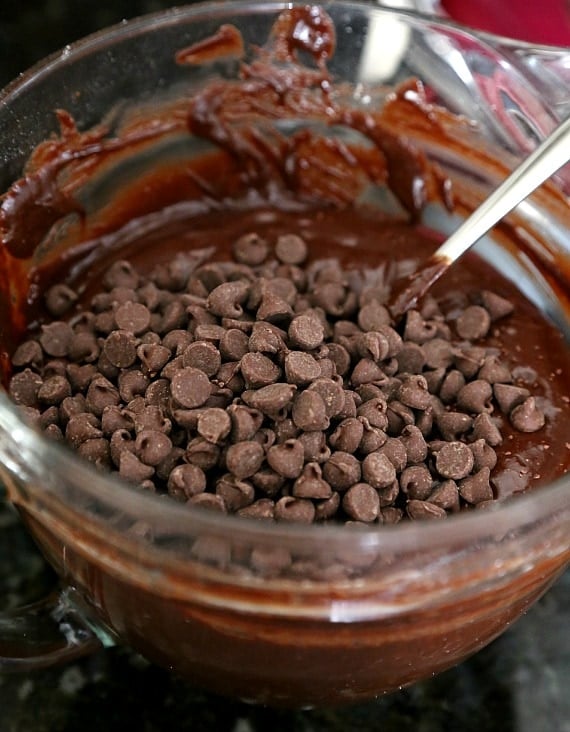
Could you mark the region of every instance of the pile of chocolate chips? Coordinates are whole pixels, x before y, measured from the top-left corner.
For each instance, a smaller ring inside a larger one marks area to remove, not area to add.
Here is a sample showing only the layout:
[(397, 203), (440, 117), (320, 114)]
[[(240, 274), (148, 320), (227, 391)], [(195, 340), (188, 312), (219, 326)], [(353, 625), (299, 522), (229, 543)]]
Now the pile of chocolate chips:
[(89, 310), (79, 307), (77, 293), (66, 285), (55, 285), (46, 294), (46, 305), (53, 319), (14, 352), (10, 396), (46, 434), (69, 443), (82, 457), (136, 485), (189, 504), (261, 519), (301, 522), (395, 523), (403, 519), (444, 518), (448, 513), (494, 501), (491, 477), (504, 418), (524, 433), (540, 429), (546, 420), (529, 391), (516, 385), (508, 365), (484, 341), (494, 322), (511, 314), (512, 303), (486, 290), (465, 307), (445, 315), (431, 296), (396, 329), (384, 304), (386, 289), (357, 269), (344, 269), (334, 260), (307, 262), (307, 244), (296, 233), (279, 236), (272, 246), (255, 232), (239, 238), (233, 246), (233, 261), (207, 262), (205, 251), (183, 254), (144, 277), (127, 260), (113, 263), (102, 278), (103, 290), (90, 299)]

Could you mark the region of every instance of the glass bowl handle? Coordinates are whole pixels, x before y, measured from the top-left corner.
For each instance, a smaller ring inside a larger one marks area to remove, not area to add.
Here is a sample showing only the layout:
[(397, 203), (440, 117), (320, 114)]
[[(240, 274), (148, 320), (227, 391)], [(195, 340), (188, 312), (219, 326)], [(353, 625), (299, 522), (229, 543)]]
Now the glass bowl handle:
[[(113, 645), (112, 639), (102, 631), (86, 619), (86, 613), (81, 611), (82, 604), (75, 590), (68, 586), (55, 590), (36, 602), (16, 608), (0, 612), (0, 673), (28, 671), (68, 662), (101, 649), (103, 646)], [(4, 483), (0, 480), (0, 502), (9, 501)]]
[(74, 592), (72, 587), (53, 592), (44, 598), (32, 604), (0, 613), (0, 673), (25, 671), (42, 668), (71, 661), (94, 652), (109, 644), (84, 618), (73, 599)]

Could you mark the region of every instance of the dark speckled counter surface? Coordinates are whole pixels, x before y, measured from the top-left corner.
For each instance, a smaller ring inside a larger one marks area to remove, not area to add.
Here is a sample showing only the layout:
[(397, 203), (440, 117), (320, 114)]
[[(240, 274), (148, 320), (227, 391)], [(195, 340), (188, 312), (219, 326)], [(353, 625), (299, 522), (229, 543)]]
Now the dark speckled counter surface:
[[(254, 707), (212, 696), (150, 664), (127, 648), (110, 648), (67, 666), (15, 675), (0, 675), (0, 732), (72, 732), (140, 730), (144, 732), (210, 730), (214, 732), (350, 732), (570, 732), (570, 572), (566, 573), (541, 601), (499, 639), (465, 663), (437, 677), (376, 701), (338, 710), (282, 711)], [(155, 0), (25, 0), (14, 2), (0, 2), (0, 87), (47, 54), (88, 33), (125, 18), (170, 7), (168, 3)], [(0, 611), (40, 598), (56, 581), (32, 544), (13, 511), (0, 504)]]

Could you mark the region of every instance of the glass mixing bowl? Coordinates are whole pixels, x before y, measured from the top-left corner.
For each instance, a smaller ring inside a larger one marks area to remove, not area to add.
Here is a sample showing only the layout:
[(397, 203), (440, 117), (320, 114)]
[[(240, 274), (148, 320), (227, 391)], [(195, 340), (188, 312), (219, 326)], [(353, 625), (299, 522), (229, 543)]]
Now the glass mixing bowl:
[[(7, 494), (61, 580), (61, 590), (37, 604), (0, 617), (0, 669), (9, 671), (61, 661), (107, 643), (126, 642), (152, 660), (210, 689), (247, 700), (278, 705), (307, 705), (349, 702), (394, 690), (454, 665), (498, 636), (556, 580), (570, 561), (570, 484), (566, 476), (539, 490), (495, 506), (438, 522), (375, 527), (266, 525), (252, 520), (190, 509), (117, 483), (30, 428), (2, 390), (0, 394), (0, 470)], [(464, 204), (451, 213), (436, 202), (424, 210), (425, 224), (445, 235), (566, 112), (568, 105), (551, 70), (565, 67), (563, 51), (527, 47), (474, 34), (447, 22), (364, 4), (337, 2), (323, 5), (335, 24), (337, 49), (328, 66), (336, 82), (343, 82), (345, 103), (359, 109), (382, 103), (393, 86), (412, 77), (422, 80), (433, 101), (473, 121), (446, 139), (412, 123), (402, 129), (453, 180)], [(82, 132), (107, 119), (114, 130), (164, 109), (170, 110), (214, 78), (235, 78), (238, 65), (229, 57), (198, 67), (175, 64), (174, 54), (231, 23), (242, 33), (246, 46), (265, 43), (279, 14), (296, 4), (235, 2), (179, 8), (124, 23), (66, 48), (16, 80), (0, 95), (0, 189), (6, 190), (20, 175), (33, 149), (60, 131), (54, 110), (67, 110)], [(509, 220), (531, 245), (532, 257), (519, 252), (507, 235), (496, 233), (478, 245), (479, 254), (504, 271), (567, 336), (569, 332), (570, 211), (564, 193), (566, 182), (564, 170), (556, 181), (519, 207)], [(26, 262), (6, 260), (0, 298), (10, 308), (19, 296), (15, 279), (103, 224), (111, 230), (104, 203), (154, 166), (194, 157), (205, 150), (202, 140), (179, 140), (131, 149), (118, 166), (68, 183), (79, 186), (89, 214), (86, 228), (70, 223), (54, 238), (47, 237)], [(3, 349), (10, 345), (12, 331), (6, 322), (0, 331)], [(309, 107), (294, 125), (312, 124)], [(558, 280), (547, 274), (557, 262)]]

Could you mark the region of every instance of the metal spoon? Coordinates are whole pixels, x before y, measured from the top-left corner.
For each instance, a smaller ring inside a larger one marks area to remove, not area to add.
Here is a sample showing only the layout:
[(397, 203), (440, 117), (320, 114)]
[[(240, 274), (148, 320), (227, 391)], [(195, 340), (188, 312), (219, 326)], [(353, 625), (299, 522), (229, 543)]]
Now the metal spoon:
[(394, 318), (399, 319), (410, 309), (416, 306), (417, 302), (446, 271), (458, 259), (499, 221), (545, 181), (570, 160), (570, 118), (558, 126), (459, 227), (428, 259), (425, 263), (398, 288), (392, 297), (389, 307)]

